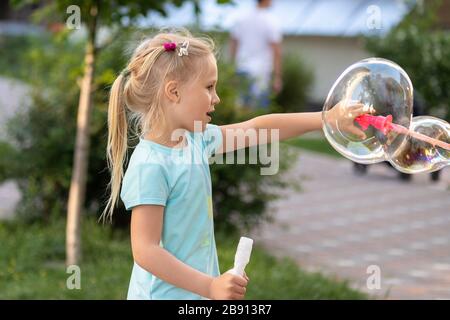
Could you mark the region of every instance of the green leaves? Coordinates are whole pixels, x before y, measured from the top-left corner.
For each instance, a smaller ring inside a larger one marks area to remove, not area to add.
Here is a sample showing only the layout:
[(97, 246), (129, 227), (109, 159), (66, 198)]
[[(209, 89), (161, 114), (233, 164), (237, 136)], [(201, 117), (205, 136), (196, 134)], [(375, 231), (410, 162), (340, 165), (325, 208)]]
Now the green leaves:
[(197, 2), (193, 0), (168, 0), (164, 1), (156, 0), (142, 0), (138, 1), (116, 0), (80, 0), (76, 1), (68, 0), (58, 0), (47, 2), (43, 6), (41, 1), (19, 0), (12, 1), (16, 7), (18, 7), (34, 3), (40, 3), (39, 9), (35, 11), (34, 15), (37, 20), (41, 20), (56, 22), (64, 24), (71, 13), (66, 11), (70, 6), (75, 5), (80, 8), (81, 19), (81, 23), (89, 25), (96, 14), (98, 15), (99, 21), (98, 25), (103, 26), (119, 25), (123, 26), (127, 26), (134, 23), (138, 18), (146, 16), (149, 11), (155, 11), (165, 15), (166, 13), (166, 6), (169, 4), (180, 6), (187, 2)]
[(450, 91), (446, 88), (450, 88), (450, 34), (444, 30), (440, 30), (436, 25), (436, 5), (438, 2), (432, 1), (430, 5), (425, 7), (426, 11), (420, 12), (416, 9), (396, 28), (391, 31), (385, 38), (368, 38), (366, 42), (367, 49), (375, 54), (375, 55), (389, 59), (397, 63), (407, 72), (411, 79), (416, 93), (421, 94), (426, 102), (425, 109), (426, 114), (437, 116), (450, 122)]
[(277, 105), (279, 106), (277, 112), (297, 112), (304, 111), (304, 109), (313, 80), (313, 72), (307, 66), (299, 55), (291, 53), (284, 56), (283, 59), (283, 69), (282, 73), (283, 83), (283, 87), (280, 93), (276, 98)]

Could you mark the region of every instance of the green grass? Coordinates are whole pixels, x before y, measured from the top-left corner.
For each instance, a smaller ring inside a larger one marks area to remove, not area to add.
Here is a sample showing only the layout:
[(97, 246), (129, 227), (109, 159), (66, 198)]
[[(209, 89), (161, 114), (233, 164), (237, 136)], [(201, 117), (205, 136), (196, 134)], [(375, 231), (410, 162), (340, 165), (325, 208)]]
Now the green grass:
[(0, 223), (0, 240), (2, 248), (0, 252), (0, 299), (125, 299), (129, 276), (131, 259), (129, 241), (119, 232), (113, 232), (108, 228), (103, 228), (88, 219), (83, 221), (83, 261), (80, 265), (81, 273), (81, 290), (68, 290), (66, 286), (67, 273), (64, 262), (65, 256), (65, 223), (60, 221), (44, 226), (40, 224), (26, 225), (19, 223)]
[(334, 157), (339, 158), (343, 158), (329, 143), (325, 138), (307, 138), (299, 137), (301, 138), (296, 138), (286, 141), (286, 144), (307, 150), (320, 153)]
[[(83, 222), (83, 261), (80, 265), (81, 273), (81, 289), (68, 290), (65, 283), (69, 276), (64, 265), (65, 243), (65, 225), (63, 221), (58, 221), (46, 226), (40, 224), (26, 225), (22, 223), (0, 222), (0, 299), (125, 299), (132, 265), (132, 259), (128, 233), (121, 231), (113, 231), (108, 227), (103, 227), (86, 218)], [(247, 290), (247, 299), (366, 299), (366, 295), (349, 288), (345, 282), (338, 282), (316, 273), (307, 273), (298, 268), (294, 262), (288, 259), (278, 260), (266, 253), (263, 249), (255, 247), (250, 263), (246, 270), (251, 279)], [(217, 238), (219, 257), (222, 272), (232, 268), (235, 251), (239, 237), (218, 233)]]

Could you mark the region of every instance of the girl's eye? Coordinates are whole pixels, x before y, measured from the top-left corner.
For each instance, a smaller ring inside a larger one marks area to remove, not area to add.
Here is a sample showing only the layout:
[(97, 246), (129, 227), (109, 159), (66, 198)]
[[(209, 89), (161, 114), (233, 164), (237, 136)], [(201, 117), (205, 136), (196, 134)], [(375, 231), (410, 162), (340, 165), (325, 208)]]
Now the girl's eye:
[(208, 90), (212, 90), (214, 87), (215, 86), (211, 85), (207, 87)]

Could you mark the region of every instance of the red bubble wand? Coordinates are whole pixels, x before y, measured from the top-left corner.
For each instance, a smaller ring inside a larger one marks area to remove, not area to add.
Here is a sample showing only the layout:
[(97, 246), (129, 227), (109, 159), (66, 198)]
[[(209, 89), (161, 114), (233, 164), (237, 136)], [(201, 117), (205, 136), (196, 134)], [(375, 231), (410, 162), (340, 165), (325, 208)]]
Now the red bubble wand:
[(392, 123), (392, 115), (384, 116), (375, 116), (367, 114), (363, 114), (355, 118), (355, 121), (360, 125), (363, 130), (367, 130), (370, 125), (379, 130), (385, 135), (392, 130), (398, 133), (408, 135), (425, 142), (429, 143), (434, 146), (438, 146), (442, 148), (450, 151), (450, 144), (427, 136), (423, 134), (416, 132), (410, 130), (403, 126), (396, 124)]

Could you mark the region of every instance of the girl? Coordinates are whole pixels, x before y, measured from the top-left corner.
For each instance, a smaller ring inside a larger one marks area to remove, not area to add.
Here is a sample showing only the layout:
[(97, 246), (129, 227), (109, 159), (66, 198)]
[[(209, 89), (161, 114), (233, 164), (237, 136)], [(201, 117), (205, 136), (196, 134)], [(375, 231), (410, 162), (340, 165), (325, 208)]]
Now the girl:
[[(126, 68), (115, 80), (111, 90), (108, 114), (108, 142), (107, 149), (108, 163), (111, 173), (111, 194), (102, 216), (111, 219), (114, 207), (118, 202), (119, 194), (127, 210), (132, 210), (131, 225), (131, 243), (134, 262), (127, 299), (243, 299), (249, 279), (226, 272), (220, 275), (214, 236), (211, 183), (208, 158), (214, 154), (233, 151), (238, 147), (236, 143), (247, 130), (279, 130), (280, 140), (300, 135), (308, 131), (320, 129), (322, 125), (321, 112), (265, 115), (243, 122), (219, 127), (210, 123), (215, 107), (220, 101), (216, 91), (218, 76), (213, 44), (210, 40), (179, 33), (162, 33), (144, 41), (136, 49)], [(347, 130), (358, 135), (365, 134), (352, 124), (354, 117), (364, 112), (361, 105), (352, 106), (354, 112), (342, 114), (343, 110), (339, 105), (330, 111), (329, 117), (339, 117)], [(128, 113), (136, 122), (139, 141), (131, 157), (125, 175), (123, 169), (127, 149)], [(251, 144), (244, 138), (246, 148)], [(272, 135), (268, 134), (267, 143)]]

